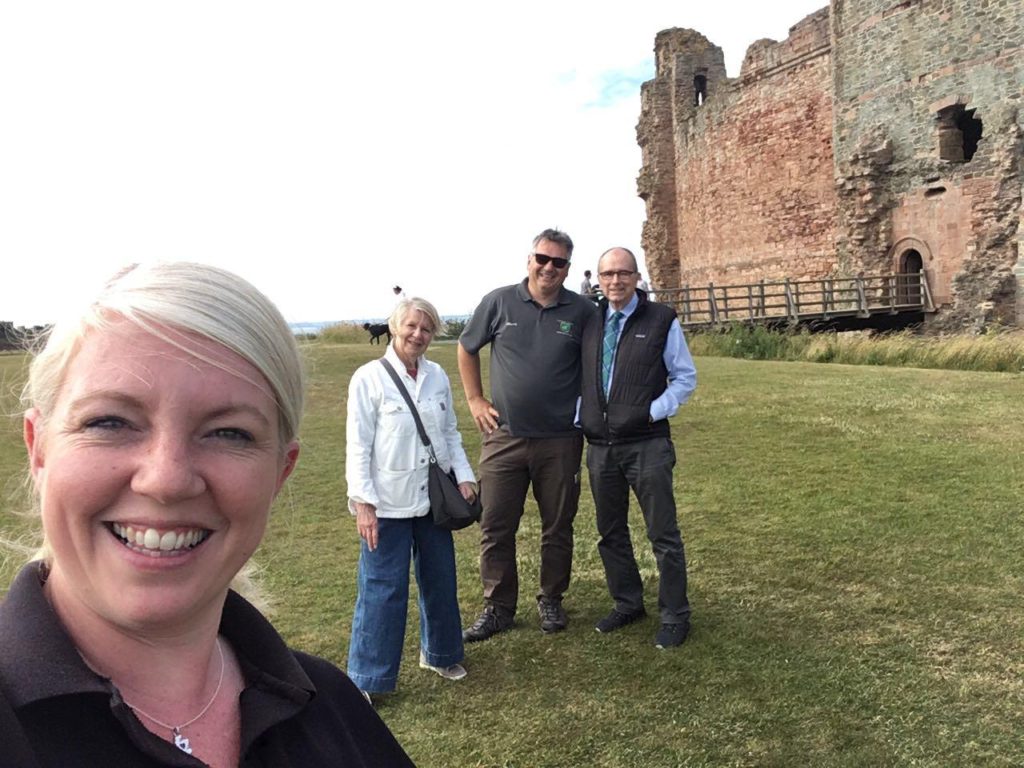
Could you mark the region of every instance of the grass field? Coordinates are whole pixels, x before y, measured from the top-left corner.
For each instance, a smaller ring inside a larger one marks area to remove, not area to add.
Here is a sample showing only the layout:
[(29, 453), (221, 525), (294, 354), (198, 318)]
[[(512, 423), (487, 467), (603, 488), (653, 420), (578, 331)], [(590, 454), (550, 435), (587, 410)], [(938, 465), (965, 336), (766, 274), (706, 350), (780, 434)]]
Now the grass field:
[[(1024, 764), (1024, 433), (1020, 425), (1024, 378), (1013, 374), (771, 362), (698, 357), (698, 393), (672, 422), (678, 452), (677, 491), (689, 562), (694, 631), (682, 649), (660, 652), (653, 647), (656, 617), (603, 637), (592, 626), (609, 608), (595, 537), (592, 499), (585, 489), (577, 522), (574, 580), (566, 600), (571, 626), (558, 636), (541, 635), (533, 603), (539, 563), (536, 508), (528, 507), (520, 535), (521, 609), (515, 630), (467, 648), (468, 679), (454, 684), (416, 668), (418, 625), (412, 612), (398, 692), (379, 704), (380, 713), (419, 765), (471, 767), (850, 766), (1016, 766)], [(277, 506), (259, 561), (276, 603), (275, 623), (292, 644), (344, 664), (353, 607), (358, 541), (353, 522), (344, 509), (344, 400), (349, 376), (358, 365), (380, 354), (375, 346), (320, 343), (309, 346), (311, 386), (300, 464)], [(3, 531), (16, 534), (25, 524), (9, 514), (23, 465), (19, 421), (11, 418), (0, 435), (0, 476), (5, 482)], [(476, 530), (456, 533), (460, 600), (467, 623), (480, 607)], [(430, 352), (454, 377), (464, 437), (475, 464), (479, 443), (460, 397), (452, 344), (437, 344)], [(634, 538), (653, 610), (657, 572), (634, 508)], [(22, 358), (2, 356), (3, 412), (12, 413)], [(0, 576), (5, 585), (15, 563), (7, 562)]]

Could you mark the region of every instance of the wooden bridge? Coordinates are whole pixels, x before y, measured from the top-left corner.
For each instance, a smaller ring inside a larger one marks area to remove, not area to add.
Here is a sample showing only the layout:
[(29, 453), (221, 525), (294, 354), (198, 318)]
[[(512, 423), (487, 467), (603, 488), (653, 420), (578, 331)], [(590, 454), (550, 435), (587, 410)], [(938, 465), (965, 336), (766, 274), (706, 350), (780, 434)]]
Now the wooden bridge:
[(682, 286), (678, 288), (658, 289), (650, 293), (657, 302), (674, 305), (684, 329), (696, 329), (738, 323), (780, 326), (807, 325), (824, 329), (850, 330), (866, 328), (889, 329), (920, 323), (926, 314), (935, 311), (928, 283), (923, 272), (877, 275), (859, 275), (855, 277), (772, 281), (733, 285)]

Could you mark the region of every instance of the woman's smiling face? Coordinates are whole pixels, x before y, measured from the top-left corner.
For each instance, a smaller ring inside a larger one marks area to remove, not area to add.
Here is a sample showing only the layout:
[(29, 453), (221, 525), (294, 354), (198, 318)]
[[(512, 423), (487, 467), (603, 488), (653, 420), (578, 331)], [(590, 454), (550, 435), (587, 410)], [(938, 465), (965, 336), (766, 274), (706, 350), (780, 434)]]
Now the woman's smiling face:
[(281, 444), (277, 407), (264, 378), (254, 366), (219, 344), (195, 335), (166, 331), (200, 358), (123, 320), (108, 329), (89, 331), (69, 365), (52, 413), (28, 412), (24, 424), (34, 481), (40, 496), (43, 526), (52, 554), (47, 592), (67, 627), (77, 620), (106, 623), (132, 632), (218, 617), (229, 582), (257, 548), (263, 536), (272, 502), (293, 467), (298, 453), (298, 443)]
[(430, 319), (425, 313), (411, 306), (405, 314), (397, 328), (393, 347), (402, 361), (409, 365), (415, 365), (417, 360), (425, 353), (431, 342), (436, 329)]

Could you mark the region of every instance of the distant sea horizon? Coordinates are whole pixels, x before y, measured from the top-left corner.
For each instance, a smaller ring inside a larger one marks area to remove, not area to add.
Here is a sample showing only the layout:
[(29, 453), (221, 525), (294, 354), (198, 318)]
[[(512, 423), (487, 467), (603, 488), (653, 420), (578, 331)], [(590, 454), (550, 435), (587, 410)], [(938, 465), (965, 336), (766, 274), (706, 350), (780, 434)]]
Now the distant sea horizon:
[[(369, 317), (352, 319), (321, 321), (305, 321), (288, 323), (294, 334), (317, 334), (326, 327), (341, 324), (360, 326), (364, 323), (387, 323), (387, 317)], [(470, 314), (461, 315), (441, 315), (442, 323), (451, 320), (469, 320)]]

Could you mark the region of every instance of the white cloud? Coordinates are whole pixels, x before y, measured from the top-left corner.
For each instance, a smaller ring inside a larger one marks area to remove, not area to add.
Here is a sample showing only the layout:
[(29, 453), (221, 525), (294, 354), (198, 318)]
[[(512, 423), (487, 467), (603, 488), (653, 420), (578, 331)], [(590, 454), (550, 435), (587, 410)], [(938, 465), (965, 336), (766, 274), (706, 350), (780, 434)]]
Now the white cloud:
[(291, 321), (382, 316), (390, 306), (392, 283), (434, 300), (443, 313), (468, 313), (485, 290), (520, 279), (531, 236), (548, 225), (566, 229), (578, 244), (570, 283), (612, 243), (638, 248), (644, 211), (634, 189), (641, 156), (635, 141), (640, 82), (651, 74), (655, 33), (670, 26), (694, 27), (725, 50), (730, 75), (736, 75), (747, 44), (760, 37), (783, 38), (790, 26), (825, 3), (795, 0), (760, 5), (734, 0), (699, 5), (653, 0), (630, 3), (531, 0), (505, 5), (465, 2), (346, 4), (331, 2), (183, 2), (167, 4), (99, 1), (87, 3), (8, 3), (0, 11), (0, 98), (6, 109), (0, 132), (0, 251), (4, 259), (0, 318), (26, 324), (48, 322), (77, 285), (135, 259), (184, 258), (221, 264), (250, 278), (276, 300)]

